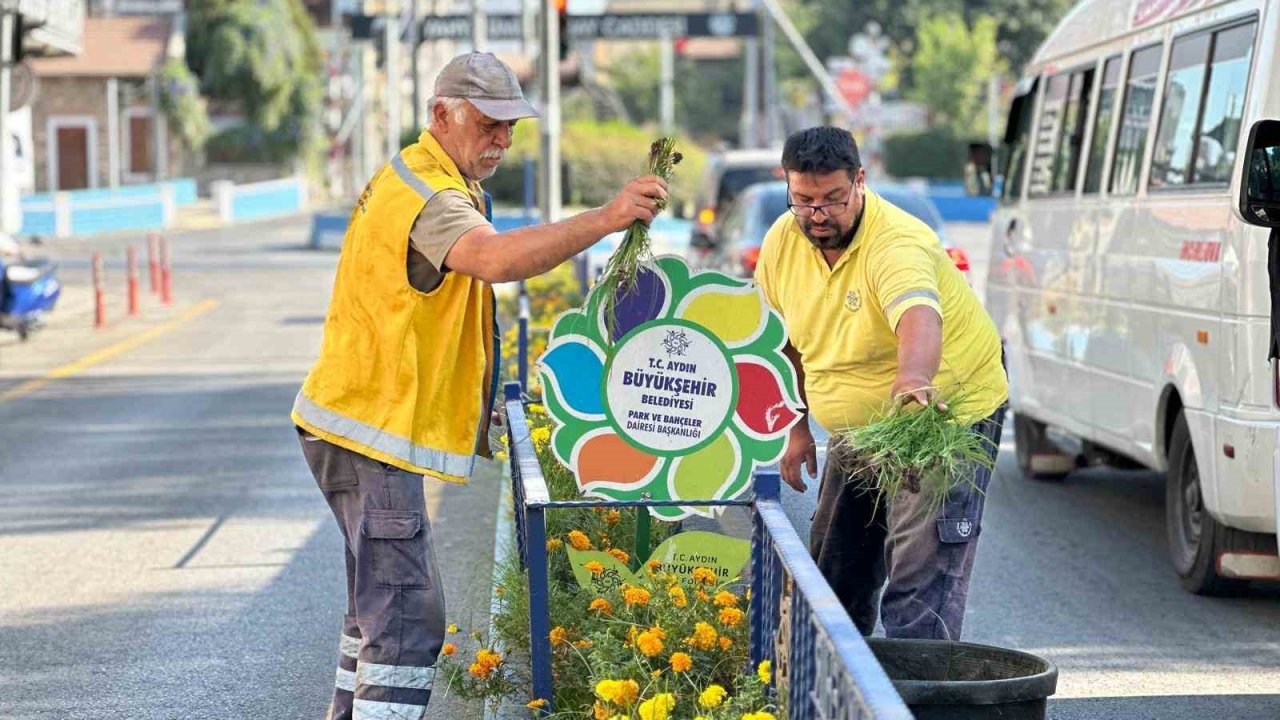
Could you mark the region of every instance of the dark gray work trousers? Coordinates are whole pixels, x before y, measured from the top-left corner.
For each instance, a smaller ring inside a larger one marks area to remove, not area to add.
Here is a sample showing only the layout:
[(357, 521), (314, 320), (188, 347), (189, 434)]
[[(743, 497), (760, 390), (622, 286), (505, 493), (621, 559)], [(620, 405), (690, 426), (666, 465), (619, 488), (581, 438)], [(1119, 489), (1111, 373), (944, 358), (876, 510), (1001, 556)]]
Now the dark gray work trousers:
[(425, 502), (423, 478), (319, 439), (298, 429), (303, 454), (344, 535), (348, 604), (341, 635), (334, 695), (330, 715), (333, 720), (420, 720), (424, 718), (435, 676), (435, 664), (446, 637), (445, 604), (435, 560)]
[[(827, 459), (811, 530), (810, 553), (862, 634), (871, 635), (880, 610), (887, 637), (959, 640), (961, 634), (971, 574), (981, 529), (986, 491), (993, 473), (984, 466), (971, 467), (972, 485), (964, 483), (951, 492), (940, 510), (932, 510), (923, 493), (899, 492), (897, 496), (878, 503), (874, 494), (849, 481), (857, 465), (856, 453), (847, 447), (833, 447)], [(1001, 437), (1005, 410), (1003, 406), (972, 428), (985, 439), (994, 464)]]

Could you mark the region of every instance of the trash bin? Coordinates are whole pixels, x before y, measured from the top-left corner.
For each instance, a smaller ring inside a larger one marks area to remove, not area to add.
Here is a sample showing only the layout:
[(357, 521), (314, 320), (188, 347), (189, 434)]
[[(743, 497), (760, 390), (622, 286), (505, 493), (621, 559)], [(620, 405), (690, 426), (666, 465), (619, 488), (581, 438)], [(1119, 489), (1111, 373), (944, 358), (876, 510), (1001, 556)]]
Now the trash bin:
[(961, 642), (927, 640), (867, 638), (868, 644), (917, 720), (1041, 720), (1045, 718), (1046, 699), (1056, 691), (1057, 668), (1047, 660), (1028, 653), (991, 646)]

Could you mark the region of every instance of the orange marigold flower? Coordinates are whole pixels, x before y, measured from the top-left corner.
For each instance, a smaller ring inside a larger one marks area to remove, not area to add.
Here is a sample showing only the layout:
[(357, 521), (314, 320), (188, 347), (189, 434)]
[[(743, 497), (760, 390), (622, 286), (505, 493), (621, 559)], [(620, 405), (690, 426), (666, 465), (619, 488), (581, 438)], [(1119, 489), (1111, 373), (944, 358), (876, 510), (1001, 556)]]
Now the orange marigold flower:
[(678, 608), (685, 608), (688, 604), (687, 596), (681, 586), (677, 585), (673, 585), (668, 590), (669, 596), (674, 606)]
[(609, 716), (608, 710), (597, 701), (593, 705), (593, 720), (607, 720)]
[(615, 525), (619, 523), (621, 519), (620, 511), (616, 509), (611, 509), (606, 513), (605, 522), (610, 525)]
[(621, 549), (614, 548), (607, 551), (609, 554), (624, 564), (629, 563), (630, 557), (628, 553)]
[(546, 706), (547, 702), (545, 699), (539, 698), (528, 702), (525, 706), (531, 709), (540, 709)]
[(547, 541), (546, 548), (548, 552), (552, 552), (557, 551), (563, 548), (564, 544), (562, 540), (554, 538)]
[(445, 643), (441, 649), (441, 653), (446, 656), (451, 656), (455, 654), (457, 649), (456, 645), (452, 643)]
[(591, 550), (592, 546), (590, 539), (585, 534), (578, 530), (573, 530), (568, 535), (568, 543), (575, 549), (581, 551)]
[(648, 590), (641, 588), (629, 588), (623, 592), (624, 602), (628, 605), (638, 605), (642, 606), (647, 605), (650, 599), (650, 594)]
[(604, 569), (603, 565), (597, 561), (588, 561), (582, 566), (593, 574), (601, 574)]
[(611, 615), (613, 610), (611, 604), (603, 598), (596, 598), (589, 604), (589, 611), (599, 612), (605, 615)]
[(693, 578), (695, 582), (710, 585), (715, 583), (717, 577), (715, 571), (706, 567), (698, 567), (693, 570)]
[(646, 563), (648, 568), (651, 570), (656, 571), (661, 567), (661, 561), (656, 559), (651, 559)]
[(726, 651), (730, 649), (733, 644), (733, 640), (730, 638), (722, 635), (719, 639), (719, 645), (722, 651)]
[(569, 643), (567, 630), (561, 626), (557, 626), (552, 629), (549, 634), (549, 639), (552, 646), (557, 646)]
[(743, 617), (743, 613), (740, 609), (732, 607), (728, 607), (720, 610), (718, 617), (720, 623), (728, 627), (735, 627), (740, 623)]
[(650, 631), (645, 631), (638, 634), (636, 641), (636, 647), (647, 657), (652, 657), (660, 653), (664, 647), (661, 639), (657, 635)]
[(739, 600), (738, 596), (731, 592), (727, 591), (721, 591), (715, 594), (713, 601), (715, 605), (721, 607), (737, 607)]
[(593, 641), (585, 639), (574, 642), (575, 647), (584, 649), (593, 647)]
[(688, 672), (692, 667), (692, 659), (688, 654), (681, 652), (675, 652), (670, 657), (670, 665), (673, 671), (680, 672)]
[(707, 602), (711, 600), (710, 596), (704, 591), (698, 588), (695, 592), (697, 599), (702, 602)]
[(686, 640), (686, 644), (701, 650), (711, 650), (716, 646), (718, 634), (714, 627), (705, 622), (698, 622), (695, 626), (694, 632), (692, 636)]

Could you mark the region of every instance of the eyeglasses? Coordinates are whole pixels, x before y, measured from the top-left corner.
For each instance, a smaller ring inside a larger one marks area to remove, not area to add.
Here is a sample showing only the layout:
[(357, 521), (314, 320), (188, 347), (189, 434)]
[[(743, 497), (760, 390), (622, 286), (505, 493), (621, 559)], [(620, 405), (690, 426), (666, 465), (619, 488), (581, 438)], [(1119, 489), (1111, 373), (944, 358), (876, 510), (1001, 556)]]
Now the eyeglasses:
[(787, 207), (793, 214), (799, 217), (812, 217), (820, 210), (829, 217), (833, 217), (841, 215), (847, 210), (848, 204), (855, 192), (855, 188), (851, 186), (849, 195), (844, 201), (814, 205), (791, 203), (789, 193)]

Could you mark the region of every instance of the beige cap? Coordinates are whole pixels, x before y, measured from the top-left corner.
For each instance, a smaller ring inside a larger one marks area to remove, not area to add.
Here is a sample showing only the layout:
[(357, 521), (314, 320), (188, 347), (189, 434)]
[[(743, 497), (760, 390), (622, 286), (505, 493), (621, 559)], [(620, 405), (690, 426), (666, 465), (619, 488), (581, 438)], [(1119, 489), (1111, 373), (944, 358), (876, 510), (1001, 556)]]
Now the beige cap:
[(496, 120), (511, 120), (536, 116), (537, 112), (525, 99), (518, 81), (513, 71), (492, 53), (473, 52), (458, 56), (449, 62), (440, 73), (435, 82), (434, 93), (436, 97), (450, 97), (467, 99), (482, 113)]

